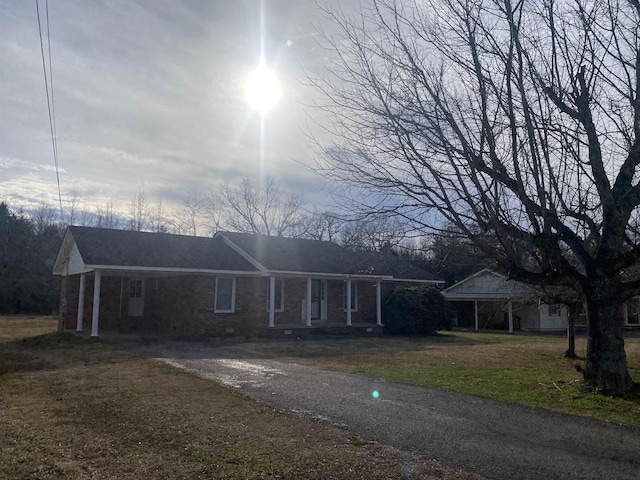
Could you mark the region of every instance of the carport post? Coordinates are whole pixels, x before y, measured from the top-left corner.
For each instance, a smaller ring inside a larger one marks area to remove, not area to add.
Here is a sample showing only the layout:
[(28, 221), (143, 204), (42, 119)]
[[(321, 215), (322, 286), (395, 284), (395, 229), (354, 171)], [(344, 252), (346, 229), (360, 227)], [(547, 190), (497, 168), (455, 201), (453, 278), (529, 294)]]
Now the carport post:
[(509, 333), (513, 333), (513, 308), (512, 303), (513, 302), (509, 301), (508, 306), (508, 319)]
[(311, 318), (311, 306), (312, 284), (312, 280), (311, 278), (307, 278), (306, 295), (306, 325), (310, 327), (312, 325)]
[(275, 278), (272, 274), (269, 279), (269, 326), (271, 328), (273, 328), (275, 324)]
[(479, 322), (478, 321), (478, 303), (476, 299), (474, 302), (474, 315), (475, 327), (475, 331), (478, 331)]
[(76, 332), (83, 332), (83, 320), (84, 306), (85, 284), (85, 273), (80, 274), (79, 298), (78, 299), (77, 323)]
[(377, 323), (378, 325), (382, 325), (381, 307), (381, 282), (379, 279), (376, 283), (376, 313)]
[(95, 271), (94, 286), (93, 306), (92, 317), (92, 324), (91, 337), (98, 337), (99, 310), (100, 300), (101, 276), (101, 271)]

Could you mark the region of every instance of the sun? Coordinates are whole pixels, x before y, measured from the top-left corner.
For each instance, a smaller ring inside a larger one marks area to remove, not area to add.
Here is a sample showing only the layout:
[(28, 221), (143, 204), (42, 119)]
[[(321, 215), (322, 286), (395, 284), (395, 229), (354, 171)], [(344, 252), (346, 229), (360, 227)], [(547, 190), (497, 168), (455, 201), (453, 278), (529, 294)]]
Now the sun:
[(248, 77), (245, 83), (245, 89), (246, 97), (250, 107), (258, 111), (262, 114), (266, 113), (274, 107), (279, 101), (281, 94), (280, 84), (274, 72), (268, 68), (264, 64), (260, 64)]

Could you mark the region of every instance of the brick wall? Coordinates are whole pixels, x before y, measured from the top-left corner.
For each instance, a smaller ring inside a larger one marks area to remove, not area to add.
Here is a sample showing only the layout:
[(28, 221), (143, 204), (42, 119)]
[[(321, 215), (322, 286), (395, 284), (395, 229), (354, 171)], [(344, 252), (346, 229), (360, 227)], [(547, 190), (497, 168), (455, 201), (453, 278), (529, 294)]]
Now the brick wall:
[[(100, 329), (133, 330), (152, 329), (175, 334), (216, 336), (233, 335), (253, 335), (259, 330), (268, 326), (267, 298), (269, 279), (265, 277), (236, 277), (235, 313), (214, 313), (216, 276), (190, 275), (146, 278), (144, 288), (144, 317), (129, 317), (129, 282), (132, 277), (108, 276), (103, 274), (101, 282)], [(275, 325), (304, 324), (303, 302), (306, 296), (306, 278), (284, 278), (284, 311), (275, 313)], [(80, 274), (62, 278), (59, 328), (75, 329), (77, 315)], [(352, 323), (376, 323), (376, 282), (354, 281), (351, 285), (357, 285), (357, 311), (352, 312)], [(346, 313), (344, 309), (345, 282), (341, 280), (326, 280), (327, 309), (326, 316), (330, 324), (346, 324)], [(87, 274), (85, 284), (84, 330), (90, 330), (91, 324), (94, 280), (93, 274)], [(394, 289), (396, 284), (383, 283), (382, 296), (383, 305)]]

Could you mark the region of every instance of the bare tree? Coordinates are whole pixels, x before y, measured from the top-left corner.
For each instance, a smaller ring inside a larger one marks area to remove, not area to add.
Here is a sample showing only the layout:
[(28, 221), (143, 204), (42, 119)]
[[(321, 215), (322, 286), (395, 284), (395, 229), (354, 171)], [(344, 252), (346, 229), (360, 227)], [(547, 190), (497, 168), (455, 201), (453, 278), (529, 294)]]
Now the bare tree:
[(68, 208), (67, 206), (65, 217), (63, 221), (67, 225), (75, 225), (79, 220), (79, 201), (78, 194), (74, 191), (71, 195), (67, 200)]
[(97, 222), (97, 214), (86, 208), (81, 208), (78, 212), (77, 217), (76, 224), (82, 226), (96, 226)]
[(149, 207), (148, 212), (148, 221), (151, 231), (158, 233), (165, 233), (169, 232), (168, 221), (166, 217), (166, 212), (164, 208), (162, 199), (160, 199), (153, 207)]
[(299, 234), (297, 227), (301, 221), (302, 215), (303, 196), (285, 192), (271, 177), (262, 182), (244, 177), (239, 186), (234, 187), (227, 183), (222, 184), (216, 197), (220, 209), (221, 225), (234, 231), (248, 233), (260, 233), (273, 236), (294, 236)]
[(304, 215), (301, 219), (301, 231), (296, 237), (335, 242), (338, 240), (339, 234), (344, 222), (344, 220), (336, 213), (329, 211), (320, 212), (316, 211)]
[(129, 229), (136, 231), (144, 231), (147, 227), (149, 212), (149, 207), (146, 201), (145, 192), (142, 190), (135, 193), (129, 206), (129, 212), (130, 216), (129, 221)]
[(330, 11), (326, 12), (341, 29), (341, 39), (325, 38), (334, 49), (335, 63), (311, 81), (327, 95), (328, 101), (319, 107), (331, 113), (335, 143), (326, 146), (326, 173), (356, 190), (360, 206), (401, 216), (423, 233), (452, 224), (495, 262), (510, 278), (532, 284), (568, 287), (588, 302), (589, 334), (586, 365), (583, 370), (586, 384), (621, 394), (634, 388), (626, 366), (621, 305), (626, 298), (640, 293), (640, 281), (624, 273), (640, 260), (640, 247), (633, 229), (640, 202), (640, 4), (638, 0), (551, 1), (535, 2), (444, 0), (372, 0), (357, 17)]
[(193, 193), (184, 198), (180, 206), (174, 216), (174, 225), (177, 232), (181, 234), (197, 236), (198, 232), (202, 230), (204, 221), (202, 217), (205, 205), (203, 196), (197, 193)]
[(212, 237), (218, 230), (224, 229), (223, 220), (221, 210), (219, 195), (212, 190), (210, 190), (207, 194), (202, 197), (202, 212), (203, 222), (209, 233)]
[(110, 199), (101, 207), (96, 207), (95, 222), (95, 226), (100, 228), (117, 229), (121, 229), (123, 225), (123, 221), (117, 213), (112, 199)]
[(353, 250), (368, 251), (390, 252), (395, 247), (399, 245), (405, 236), (404, 229), (398, 218), (386, 215), (376, 215), (363, 219), (344, 222), (340, 232), (340, 243), (344, 246)]
[(36, 235), (40, 235), (50, 228), (58, 225), (58, 212), (50, 203), (43, 201), (41, 201), (31, 215), (32, 222)]

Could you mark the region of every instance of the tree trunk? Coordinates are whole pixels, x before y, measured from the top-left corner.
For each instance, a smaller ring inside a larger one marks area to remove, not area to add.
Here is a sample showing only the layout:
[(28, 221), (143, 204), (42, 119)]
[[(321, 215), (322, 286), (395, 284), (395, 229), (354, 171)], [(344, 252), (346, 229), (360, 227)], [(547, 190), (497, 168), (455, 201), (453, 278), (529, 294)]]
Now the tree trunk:
[(626, 356), (624, 346), (622, 304), (617, 283), (611, 280), (599, 280), (591, 292), (587, 292), (588, 318), (588, 327), (587, 362), (583, 373), (585, 382), (589, 385), (604, 391), (622, 395), (628, 393), (633, 387), (633, 382), (627, 370)]
[(568, 307), (568, 322), (567, 331), (568, 347), (565, 353), (565, 357), (575, 359), (573, 358), (577, 358), (575, 351), (575, 319), (578, 313), (578, 309), (577, 304), (573, 303)]

